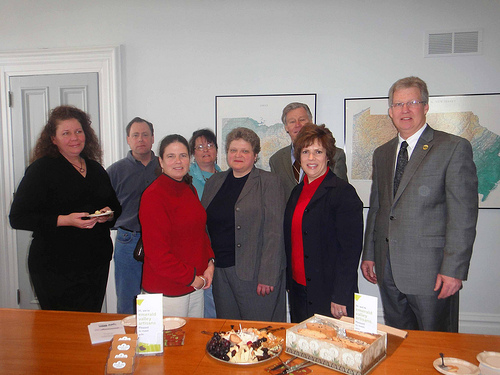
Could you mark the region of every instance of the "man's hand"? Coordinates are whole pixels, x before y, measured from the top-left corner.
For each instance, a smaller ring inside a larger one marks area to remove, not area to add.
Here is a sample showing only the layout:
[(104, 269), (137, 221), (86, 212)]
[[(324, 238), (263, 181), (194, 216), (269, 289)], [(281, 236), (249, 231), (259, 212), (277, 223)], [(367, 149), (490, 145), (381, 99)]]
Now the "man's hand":
[(377, 282), (377, 277), (374, 269), (375, 265), (375, 261), (363, 261), (361, 265), (361, 268), (363, 275), (367, 281), (372, 282), (370, 283), (376, 284)]
[(462, 285), (462, 280), (447, 276), (438, 273), (435, 286), (434, 291), (441, 289), (437, 299), (444, 299), (454, 294), (461, 289)]
[(262, 284), (258, 284), (257, 290), (257, 294), (263, 297), (264, 297), (274, 291), (274, 288), (275, 287)]

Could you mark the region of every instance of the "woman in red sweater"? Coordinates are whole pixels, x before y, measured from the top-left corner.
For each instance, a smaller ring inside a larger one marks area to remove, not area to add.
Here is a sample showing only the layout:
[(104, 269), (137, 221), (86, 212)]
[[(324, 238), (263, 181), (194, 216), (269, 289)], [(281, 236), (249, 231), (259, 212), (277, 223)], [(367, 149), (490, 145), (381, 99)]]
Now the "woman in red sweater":
[(184, 137), (174, 134), (164, 138), (160, 144), (159, 161), (163, 172), (143, 193), (139, 211), (145, 255), (144, 259), (142, 287), (146, 293), (163, 293), (163, 314), (169, 316), (203, 317), (204, 301), (203, 290), (211, 285), (214, 269), (213, 258), (214, 256), (206, 230), (206, 214), (191, 183), (191, 178), (188, 174), (190, 158), (188, 143)]

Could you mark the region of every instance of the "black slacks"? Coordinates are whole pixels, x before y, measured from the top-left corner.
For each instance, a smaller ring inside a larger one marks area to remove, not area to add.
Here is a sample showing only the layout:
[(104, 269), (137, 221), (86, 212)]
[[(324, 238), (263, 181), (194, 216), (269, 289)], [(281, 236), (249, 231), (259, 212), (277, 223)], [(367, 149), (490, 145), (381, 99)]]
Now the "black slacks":
[(106, 289), (109, 270), (109, 261), (89, 269), (83, 270), (59, 270), (51, 268), (43, 268), (39, 267), (35, 270), (30, 270), (30, 275), (33, 286), (42, 310), (48, 310), (76, 311), (89, 312), (99, 312), (101, 311)]

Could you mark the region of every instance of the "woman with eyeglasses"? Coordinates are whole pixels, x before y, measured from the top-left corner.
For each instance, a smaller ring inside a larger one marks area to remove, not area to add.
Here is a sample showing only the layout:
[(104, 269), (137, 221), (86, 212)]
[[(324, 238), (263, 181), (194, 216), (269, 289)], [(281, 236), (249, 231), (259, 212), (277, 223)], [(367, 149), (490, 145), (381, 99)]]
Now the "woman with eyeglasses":
[[(192, 184), (196, 189), (200, 200), (201, 200), (206, 182), (214, 173), (221, 172), (220, 167), (216, 164), (217, 154), (217, 144), (215, 135), (210, 129), (201, 129), (194, 132), (189, 142), (190, 149), (193, 160), (190, 166), (189, 174), (193, 177)], [(204, 291), (204, 318), (216, 318), (216, 312), (212, 289), (212, 285)]]
[(200, 201), (202, 196), (204, 188), (206, 182), (213, 174), (222, 171), (216, 163), (218, 149), (215, 135), (210, 129), (201, 129), (194, 132), (189, 142), (191, 154), (195, 157), (190, 166), (189, 174), (193, 177), (193, 184), (197, 191)]

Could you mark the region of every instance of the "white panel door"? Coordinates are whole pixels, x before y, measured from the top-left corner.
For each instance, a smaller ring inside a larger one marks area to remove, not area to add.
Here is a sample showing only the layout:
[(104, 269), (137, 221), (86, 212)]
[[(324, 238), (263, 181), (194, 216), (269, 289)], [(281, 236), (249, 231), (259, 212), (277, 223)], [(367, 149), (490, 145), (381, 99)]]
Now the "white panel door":
[[(10, 77), (10, 84), (12, 101), (11, 106), (13, 130), (14, 175), (16, 189), (24, 174), (25, 170), (29, 163), (31, 152), (39, 135), (47, 120), (50, 110), (56, 106), (66, 104), (73, 105), (90, 114), (92, 122), (92, 126), (98, 137), (100, 133), (98, 85), (98, 73), (79, 73), (77, 74), (65, 74)], [(27, 256), (31, 240), (31, 232), (16, 230), (18, 262), (19, 286), (19, 308), (36, 309), (39, 307), (30, 282), (27, 264)]]

